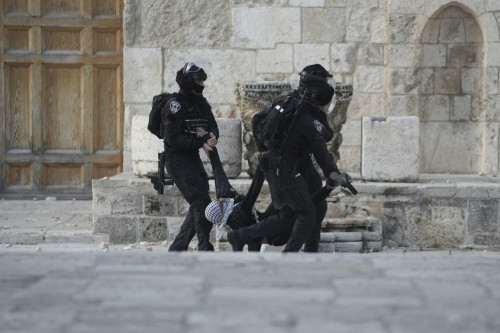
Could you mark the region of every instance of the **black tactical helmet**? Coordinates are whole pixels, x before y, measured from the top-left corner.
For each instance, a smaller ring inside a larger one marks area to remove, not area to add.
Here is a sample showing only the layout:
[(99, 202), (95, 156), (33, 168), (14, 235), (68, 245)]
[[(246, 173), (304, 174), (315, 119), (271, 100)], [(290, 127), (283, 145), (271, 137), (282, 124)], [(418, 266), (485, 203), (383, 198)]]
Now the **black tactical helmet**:
[(195, 89), (195, 85), (194, 81), (200, 80), (204, 82), (207, 78), (207, 73), (211, 68), (211, 63), (204, 59), (194, 59), (187, 62), (177, 73), (176, 77), (176, 81), (181, 89), (187, 92), (191, 92)]
[(299, 91), (300, 95), (306, 94), (305, 98), (320, 106), (324, 106), (331, 102), (334, 94), (334, 88), (329, 85), (327, 79), (333, 77), (324, 67), (318, 64), (314, 64), (305, 67), (300, 73)]
[(313, 75), (322, 77), (326, 80), (333, 77), (322, 65), (318, 64), (312, 64), (314, 65), (309, 65), (303, 68), (303, 70), (299, 73), (301, 77), (301, 81), (303, 77)]

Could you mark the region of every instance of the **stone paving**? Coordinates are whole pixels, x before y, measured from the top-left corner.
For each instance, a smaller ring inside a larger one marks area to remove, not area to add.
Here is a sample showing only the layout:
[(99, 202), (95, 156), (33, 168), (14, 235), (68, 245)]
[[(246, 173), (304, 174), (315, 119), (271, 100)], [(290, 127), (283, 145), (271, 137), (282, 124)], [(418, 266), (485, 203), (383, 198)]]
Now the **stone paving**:
[(4, 333), (17, 332), (143, 332), (151, 331), (174, 332), (459, 332), (500, 332), (500, 252), (484, 250), (420, 251), (389, 250), (379, 253), (364, 254), (198, 253), (168, 253), (165, 247), (143, 245), (131, 250), (124, 250), (124, 246), (112, 245), (107, 249), (101, 249), (95, 244), (76, 244), (0, 245), (0, 331)]

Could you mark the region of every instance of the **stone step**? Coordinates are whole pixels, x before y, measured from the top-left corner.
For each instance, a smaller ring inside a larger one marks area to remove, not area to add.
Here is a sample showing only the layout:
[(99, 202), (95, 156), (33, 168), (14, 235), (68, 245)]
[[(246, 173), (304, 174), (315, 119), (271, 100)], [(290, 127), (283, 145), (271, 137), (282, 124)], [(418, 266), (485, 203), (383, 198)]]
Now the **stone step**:
[(4, 229), (0, 230), (0, 244), (12, 244), (33, 245), (51, 243), (70, 243), (93, 244), (98, 244), (102, 242), (109, 242), (109, 235), (105, 234), (95, 234), (90, 230), (45, 230), (25, 228), (16, 228), (12, 229)]

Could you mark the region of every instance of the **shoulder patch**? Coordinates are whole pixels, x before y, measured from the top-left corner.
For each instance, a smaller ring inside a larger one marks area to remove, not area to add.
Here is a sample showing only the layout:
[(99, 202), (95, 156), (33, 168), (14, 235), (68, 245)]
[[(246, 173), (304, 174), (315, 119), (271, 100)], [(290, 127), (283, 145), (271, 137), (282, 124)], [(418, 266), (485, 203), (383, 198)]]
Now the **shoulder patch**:
[(173, 114), (177, 113), (181, 108), (181, 107), (180, 103), (176, 101), (172, 101), (170, 104), (170, 109), (172, 113)]
[(323, 125), (317, 120), (313, 120), (315, 121), (313, 123), (319, 133), (321, 133), (323, 129)]

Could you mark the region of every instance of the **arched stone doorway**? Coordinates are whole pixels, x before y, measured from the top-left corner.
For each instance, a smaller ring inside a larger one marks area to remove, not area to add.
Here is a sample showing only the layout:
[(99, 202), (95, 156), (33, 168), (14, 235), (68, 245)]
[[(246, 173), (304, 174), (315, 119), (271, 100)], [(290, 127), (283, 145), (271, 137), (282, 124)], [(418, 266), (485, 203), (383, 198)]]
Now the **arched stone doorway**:
[(419, 102), (420, 132), (420, 173), (428, 173), (477, 174), (481, 172), (484, 116), (482, 104), (483, 60), (483, 36), (478, 23), (474, 16), (459, 5), (454, 4), (441, 9), (428, 20), (422, 36), (422, 53), (420, 67), (422, 78)]

